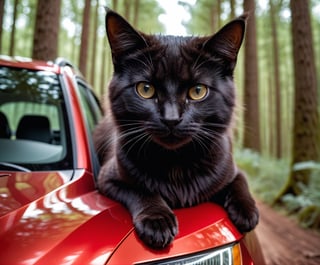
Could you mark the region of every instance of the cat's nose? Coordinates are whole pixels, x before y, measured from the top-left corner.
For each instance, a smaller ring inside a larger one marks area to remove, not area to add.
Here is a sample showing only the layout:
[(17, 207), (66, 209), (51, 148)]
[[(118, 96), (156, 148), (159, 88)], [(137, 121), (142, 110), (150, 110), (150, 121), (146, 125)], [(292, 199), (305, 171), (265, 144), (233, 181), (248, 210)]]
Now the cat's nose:
[(163, 111), (163, 116), (161, 119), (162, 122), (170, 128), (172, 128), (181, 122), (182, 119), (179, 113), (179, 110), (177, 104), (173, 103), (168, 103), (168, 102), (164, 104)]
[(180, 118), (167, 119), (163, 118), (162, 117), (161, 122), (171, 129), (180, 123), (183, 120)]

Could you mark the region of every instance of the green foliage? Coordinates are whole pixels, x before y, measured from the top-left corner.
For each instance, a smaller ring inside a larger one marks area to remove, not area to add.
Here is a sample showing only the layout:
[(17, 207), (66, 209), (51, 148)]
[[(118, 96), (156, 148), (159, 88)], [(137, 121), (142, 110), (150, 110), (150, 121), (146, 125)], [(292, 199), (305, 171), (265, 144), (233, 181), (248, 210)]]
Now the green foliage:
[(283, 160), (278, 160), (261, 156), (258, 154), (248, 149), (236, 149), (235, 152), (235, 159), (238, 166), (247, 173), (250, 188), (256, 197), (270, 204), (274, 201), (280, 190), (285, 184), (285, 182), (289, 173), (289, 165), (287, 161)]
[(312, 170), (310, 184), (307, 186), (301, 183), (299, 183), (300, 188), (302, 192), (299, 195), (295, 196), (292, 194), (287, 194), (283, 196), (281, 201), (288, 212), (292, 214), (296, 214), (301, 224), (305, 227), (311, 227), (315, 228), (320, 229), (320, 167), (320, 163), (316, 163), (312, 161), (305, 162), (294, 165), (294, 170), (303, 170), (308, 169)]
[[(269, 204), (272, 204), (285, 184), (289, 173), (290, 164), (289, 161), (283, 160), (277, 160), (272, 158), (264, 157), (247, 149), (236, 149), (234, 154), (236, 162), (240, 168), (247, 173), (250, 189), (257, 198)], [(310, 185), (306, 186), (300, 183), (300, 187), (302, 191), (301, 195), (295, 196), (292, 194), (286, 194), (281, 198), (282, 208), (289, 214), (294, 215), (302, 226), (320, 229), (320, 163), (316, 163), (312, 161), (308, 161), (294, 165), (294, 170), (303, 170), (308, 169), (312, 170)]]

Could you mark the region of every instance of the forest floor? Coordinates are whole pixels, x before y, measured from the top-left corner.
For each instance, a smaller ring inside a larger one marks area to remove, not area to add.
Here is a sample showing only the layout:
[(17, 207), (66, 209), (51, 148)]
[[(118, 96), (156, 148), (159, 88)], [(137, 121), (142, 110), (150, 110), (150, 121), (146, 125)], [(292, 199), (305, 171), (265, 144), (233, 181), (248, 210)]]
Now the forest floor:
[(266, 263), (268, 265), (320, 265), (320, 233), (309, 229), (304, 229), (298, 225), (295, 221), (271, 208), (267, 205), (257, 200), (257, 204), (260, 211), (260, 221), (256, 230), (258, 238), (261, 244)]

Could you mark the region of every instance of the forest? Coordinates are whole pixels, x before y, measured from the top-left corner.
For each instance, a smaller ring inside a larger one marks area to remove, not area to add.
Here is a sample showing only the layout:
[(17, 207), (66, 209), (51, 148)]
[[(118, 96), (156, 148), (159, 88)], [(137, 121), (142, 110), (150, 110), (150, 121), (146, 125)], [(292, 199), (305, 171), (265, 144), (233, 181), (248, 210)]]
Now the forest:
[(245, 41), (239, 55), (235, 75), (238, 100), (237, 115), (234, 127), (235, 158), (240, 167), (248, 172), (251, 189), (258, 198), (274, 206), (286, 210), (287, 214), (295, 216), (302, 226), (320, 230), (320, 96), (320, 0), (266, 0), (262, 1), (246, 0), (175, 0), (8, 0), (0, 0), (0, 55), (29, 57), (42, 60), (53, 60), (58, 57), (64, 57), (76, 65), (92, 86), (98, 96), (102, 98), (107, 89), (113, 70), (104, 25), (105, 7), (109, 7), (122, 15), (138, 29), (147, 33), (166, 34), (166, 26), (160, 17), (168, 11), (160, 3), (167, 1), (177, 2), (183, 10), (189, 14), (189, 18), (182, 22), (188, 35), (206, 35), (213, 34), (227, 22), (245, 12), (249, 12), (249, 16)]

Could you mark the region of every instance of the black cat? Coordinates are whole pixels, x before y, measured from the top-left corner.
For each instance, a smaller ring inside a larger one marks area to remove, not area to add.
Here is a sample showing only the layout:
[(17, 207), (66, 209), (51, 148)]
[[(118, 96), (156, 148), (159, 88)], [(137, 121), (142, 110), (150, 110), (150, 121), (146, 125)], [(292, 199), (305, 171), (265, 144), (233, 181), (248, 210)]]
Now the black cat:
[(233, 160), (230, 132), (235, 103), (235, 94), (233, 80), (233, 74), (239, 49), (243, 39), (246, 17), (242, 16), (229, 23), (213, 36), (205, 37), (184, 37), (157, 35), (149, 35), (136, 31), (123, 17), (108, 9), (106, 16), (106, 30), (111, 48), (114, 67), (114, 74), (109, 87), (109, 93), (106, 104), (106, 116), (98, 126), (94, 134), (96, 147), (99, 153), (102, 166), (98, 179), (98, 188), (101, 193), (122, 203), (130, 211), (136, 231), (142, 241), (152, 248), (163, 248), (170, 244), (178, 232), (178, 224), (172, 208), (189, 207), (207, 201), (212, 201), (221, 205), (226, 209), (230, 218), (241, 232), (251, 231), (258, 223), (258, 211), (250, 194), (244, 174), (238, 169)]

